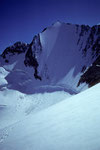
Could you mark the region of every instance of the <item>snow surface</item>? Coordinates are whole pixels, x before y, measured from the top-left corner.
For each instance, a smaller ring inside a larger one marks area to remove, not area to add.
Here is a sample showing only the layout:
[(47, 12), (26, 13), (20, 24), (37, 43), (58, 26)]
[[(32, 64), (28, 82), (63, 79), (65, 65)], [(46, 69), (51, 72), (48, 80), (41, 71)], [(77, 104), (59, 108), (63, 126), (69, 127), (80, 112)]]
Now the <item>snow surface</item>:
[[(32, 113), (27, 116), (22, 120), (18, 122), (4, 128), (1, 128), (0, 133), (0, 150), (54, 150), (62, 150), (60, 149), (67, 150), (99, 150), (100, 148), (100, 84), (97, 84), (97, 85), (89, 89), (63, 101), (51, 106), (46, 109), (44, 109), (34, 114)], [(5, 106), (3, 104), (0, 109), (3, 110)]]
[(3, 128), (16, 122), (22, 119), (26, 116), (32, 113), (34, 114), (35, 113), (39, 111), (57, 103), (60, 101), (64, 100), (65, 98), (69, 98), (71, 96), (70, 94), (63, 91), (57, 91), (50, 93), (46, 93), (31, 94), (29, 95), (21, 93), (15, 90), (4, 89), (3, 91), (0, 91), (0, 128)]

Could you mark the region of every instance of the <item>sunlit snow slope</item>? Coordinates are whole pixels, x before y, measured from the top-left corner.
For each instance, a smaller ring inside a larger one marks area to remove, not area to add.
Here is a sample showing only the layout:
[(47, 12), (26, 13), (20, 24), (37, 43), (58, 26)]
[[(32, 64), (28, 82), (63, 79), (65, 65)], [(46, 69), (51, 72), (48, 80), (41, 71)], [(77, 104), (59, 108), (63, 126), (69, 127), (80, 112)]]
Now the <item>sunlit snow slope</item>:
[(60, 149), (67, 150), (99, 150), (100, 148), (100, 84), (97, 85), (81, 93), (63, 101), (42, 111), (38, 113), (33, 115), (33, 114), (29, 115), (26, 119), (3, 129), (4, 130), (0, 130), (0, 150), (22, 150), (20, 149), (27, 150), (62, 150)]

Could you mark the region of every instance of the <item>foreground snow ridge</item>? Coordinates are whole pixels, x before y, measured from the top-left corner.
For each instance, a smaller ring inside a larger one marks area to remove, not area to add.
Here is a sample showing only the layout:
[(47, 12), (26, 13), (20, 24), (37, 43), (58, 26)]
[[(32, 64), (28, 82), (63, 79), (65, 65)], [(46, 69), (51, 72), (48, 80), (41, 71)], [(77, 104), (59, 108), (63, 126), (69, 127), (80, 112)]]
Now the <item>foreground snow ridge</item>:
[(32, 114), (28, 115), (25, 119), (10, 126), (0, 130), (0, 150), (99, 150), (100, 148), (100, 84), (97, 84), (97, 85), (85, 91), (80, 93), (54, 105), (42, 110), (36, 114)]

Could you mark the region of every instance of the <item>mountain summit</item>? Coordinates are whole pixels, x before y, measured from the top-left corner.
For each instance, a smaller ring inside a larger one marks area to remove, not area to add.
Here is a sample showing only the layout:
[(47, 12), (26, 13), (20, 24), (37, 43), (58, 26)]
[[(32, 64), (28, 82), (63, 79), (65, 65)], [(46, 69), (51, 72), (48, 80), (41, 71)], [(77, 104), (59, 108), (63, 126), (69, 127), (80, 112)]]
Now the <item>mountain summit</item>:
[(34, 93), (34, 92), (42, 89), (47, 90), (55, 89), (58, 90), (63, 90), (68, 91), (72, 93), (76, 93), (81, 91), (96, 84), (96, 83), (100, 82), (100, 25), (98, 25), (91, 27), (87, 25), (79, 25), (66, 23), (62, 23), (58, 21), (51, 26), (46, 28), (39, 34), (34, 36), (33, 40), (30, 44), (26, 44), (21, 42), (18, 42), (4, 50), (0, 57), (0, 68), (8, 72), (5, 77), (6, 82), (1, 84), (0, 89), (6, 87), (10, 89), (15, 89), (21, 92), (26, 93)]

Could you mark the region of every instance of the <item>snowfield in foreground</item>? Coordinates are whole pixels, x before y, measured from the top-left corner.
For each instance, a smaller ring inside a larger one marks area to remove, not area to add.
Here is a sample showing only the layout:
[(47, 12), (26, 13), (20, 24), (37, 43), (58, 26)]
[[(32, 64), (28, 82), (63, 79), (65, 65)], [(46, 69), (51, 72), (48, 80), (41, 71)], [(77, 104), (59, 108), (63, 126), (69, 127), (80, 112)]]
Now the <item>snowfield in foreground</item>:
[(8, 126), (16, 122), (17, 122), (30, 114), (34, 114), (43, 109), (45, 109), (52, 105), (53, 105), (65, 99), (70, 97), (71, 95), (69, 93), (62, 91), (57, 91), (50, 93), (46, 93), (29, 94), (31, 95), (24, 94), (15, 90), (4, 89), (4, 91), (0, 91), (0, 129)]
[(85, 91), (80, 93), (54, 105), (40, 111), (34, 114), (30, 114), (22, 120), (0, 130), (0, 150), (100, 150), (100, 84), (97, 85)]

